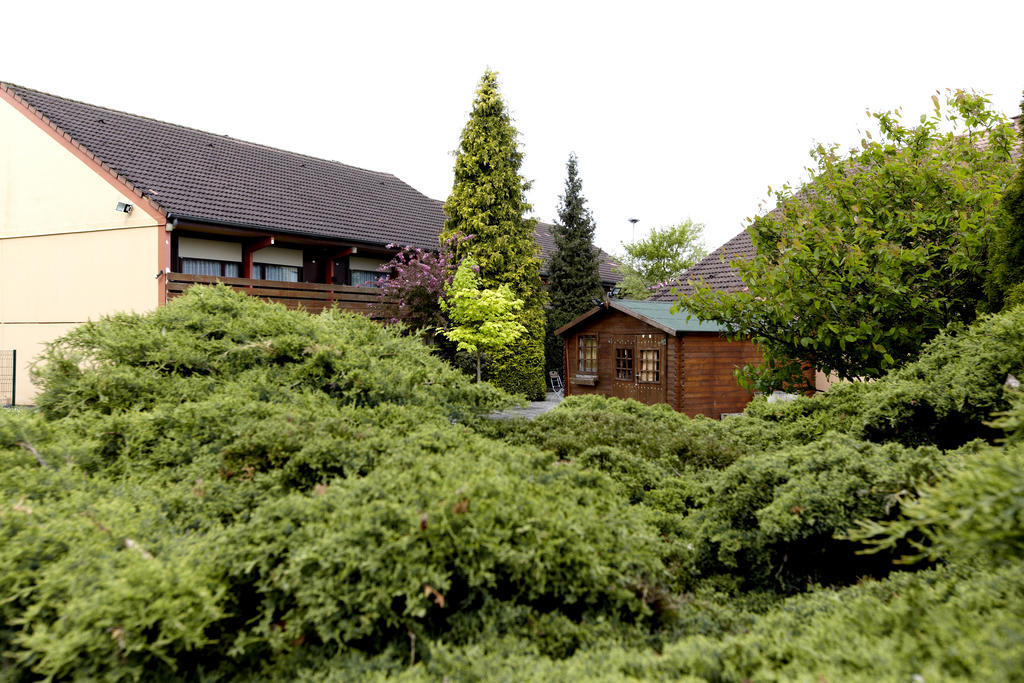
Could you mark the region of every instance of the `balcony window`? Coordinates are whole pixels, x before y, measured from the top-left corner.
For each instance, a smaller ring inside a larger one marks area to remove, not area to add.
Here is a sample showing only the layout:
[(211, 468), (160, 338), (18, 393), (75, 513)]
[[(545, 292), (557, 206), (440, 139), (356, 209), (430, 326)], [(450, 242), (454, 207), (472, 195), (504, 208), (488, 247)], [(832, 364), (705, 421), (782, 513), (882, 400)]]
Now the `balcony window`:
[(180, 258), (180, 272), (185, 274), (215, 276), (224, 277), (240, 277), (240, 263), (228, 261), (194, 258)]
[(294, 266), (258, 263), (253, 263), (253, 278), (263, 280), (287, 282), (301, 282), (302, 269)]
[(375, 287), (380, 285), (377, 281), (381, 274), (375, 271), (355, 270), (351, 270), (351, 284), (354, 286), (366, 286)]

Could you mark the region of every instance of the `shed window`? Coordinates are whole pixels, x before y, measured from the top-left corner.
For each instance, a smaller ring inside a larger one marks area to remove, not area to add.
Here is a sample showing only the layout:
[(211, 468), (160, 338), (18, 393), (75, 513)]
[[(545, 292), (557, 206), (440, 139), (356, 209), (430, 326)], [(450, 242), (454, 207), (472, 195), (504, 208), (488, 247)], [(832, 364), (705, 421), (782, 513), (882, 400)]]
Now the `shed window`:
[(656, 383), (660, 382), (660, 350), (656, 349), (640, 349), (639, 356), (640, 365), (638, 375), (639, 382)]
[(596, 374), (598, 370), (597, 349), (597, 336), (580, 336), (578, 342), (579, 363), (578, 367), (580, 373)]
[(633, 358), (633, 349), (620, 347), (615, 350), (616, 355), (615, 360), (615, 375), (617, 380), (632, 381), (634, 377)]

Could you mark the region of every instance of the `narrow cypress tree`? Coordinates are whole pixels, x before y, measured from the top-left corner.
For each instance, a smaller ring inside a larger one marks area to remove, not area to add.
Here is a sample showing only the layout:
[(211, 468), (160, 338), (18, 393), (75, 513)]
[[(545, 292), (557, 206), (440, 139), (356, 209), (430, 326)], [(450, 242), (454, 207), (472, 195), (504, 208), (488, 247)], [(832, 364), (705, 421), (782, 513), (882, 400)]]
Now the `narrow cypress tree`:
[(564, 194), (560, 198), (559, 216), (552, 232), (556, 248), (549, 265), (549, 284), (548, 289), (551, 305), (548, 313), (549, 331), (546, 342), (547, 367), (565, 372), (562, 366), (564, 341), (554, 335), (553, 331), (593, 307), (592, 299), (603, 297), (604, 292), (600, 282), (598, 254), (593, 245), (595, 226), (584, 197), (575, 154), (569, 154)]
[[(491, 356), (491, 381), (507, 391), (526, 394), (530, 400), (543, 399), (546, 385), (544, 375), (545, 297), (541, 287), (539, 251), (534, 238), (535, 221), (524, 217), (531, 207), (524, 198), (529, 185), (519, 173), (523, 155), (518, 146), (518, 135), (498, 88), (497, 74), (488, 69), (481, 78), (469, 119), (463, 130), (456, 158), (453, 189), (444, 206), (447, 219), (441, 235), (442, 245), (452, 243), (457, 261), (470, 255), (479, 266), (483, 286), (492, 290), (506, 284), (525, 305), (517, 320), (528, 330), (514, 342)], [(460, 235), (474, 236), (467, 240), (450, 239)]]
[(1024, 303), (1024, 99), (1021, 103), (1021, 117), (1017, 119), (1021, 155), (1018, 172), (1003, 196), (995, 236), (990, 245), (989, 268), (986, 285), (990, 309), (997, 311), (1004, 307), (1011, 307)]

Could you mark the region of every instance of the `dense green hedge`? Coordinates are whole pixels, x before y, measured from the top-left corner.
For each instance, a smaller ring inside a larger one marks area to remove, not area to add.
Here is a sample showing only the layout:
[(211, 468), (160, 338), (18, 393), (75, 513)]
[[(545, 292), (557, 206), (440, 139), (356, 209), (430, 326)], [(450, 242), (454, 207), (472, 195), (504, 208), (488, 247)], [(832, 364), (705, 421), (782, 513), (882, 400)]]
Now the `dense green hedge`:
[(444, 366), (416, 341), (356, 316), (290, 312), (220, 288), (197, 288), (152, 314), (116, 316), (84, 325), (48, 350), (39, 366), (40, 410), (0, 412), (0, 676), (13, 679), (194, 679), (619, 680), (630, 677), (682, 680), (812, 680), (1013, 679), (1024, 666), (1018, 615), (1024, 610), (1024, 474), (1024, 397), (1003, 383), (1008, 372), (1024, 375), (1024, 310), (1010, 311), (934, 341), (918, 362), (886, 378), (788, 404), (754, 403), (745, 417), (714, 422), (632, 402), (578, 397), (536, 420), (491, 421), (483, 416), (509, 403), (506, 395)]
[(522, 335), (505, 349), (492, 354), (489, 370), (494, 383), (509, 393), (524, 395), (528, 401), (544, 400), (547, 388), (544, 369), (545, 360), (544, 347), (545, 321), (542, 310), (534, 308), (523, 312), (521, 321), (527, 329), (527, 333)]
[(842, 385), (812, 399), (802, 398), (792, 402), (768, 404), (763, 399), (752, 403), (746, 413), (769, 423), (787, 440), (808, 441), (833, 428), (875, 442), (896, 441), (909, 445), (932, 444), (945, 448), (955, 448), (975, 438), (993, 439), (999, 432), (986, 424), (990, 416), (1008, 405), (1006, 381), (1008, 373), (1024, 378), (1024, 305), (1001, 314), (984, 316), (968, 328), (953, 328), (942, 333), (926, 345), (920, 359), (874, 382)]

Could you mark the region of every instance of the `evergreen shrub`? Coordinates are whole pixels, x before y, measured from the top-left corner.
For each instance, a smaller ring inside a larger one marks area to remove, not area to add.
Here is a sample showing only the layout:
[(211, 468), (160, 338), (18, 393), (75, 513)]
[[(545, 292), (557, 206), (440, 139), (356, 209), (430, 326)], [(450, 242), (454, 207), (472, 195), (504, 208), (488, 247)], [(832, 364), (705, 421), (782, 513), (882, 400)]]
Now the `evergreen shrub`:
[(769, 423), (787, 440), (807, 443), (831, 428), (876, 442), (895, 441), (907, 445), (934, 444), (943, 448), (956, 448), (976, 438), (995, 439), (1000, 432), (986, 424), (990, 415), (1010, 406), (1005, 382), (1009, 373), (1024, 378), (1024, 306), (1000, 314), (983, 316), (971, 327), (950, 327), (926, 345), (918, 360), (878, 380), (834, 387), (823, 395), (784, 403), (769, 404), (762, 399), (753, 401), (747, 410), (747, 415)]
[(536, 420), (491, 421), (482, 416), (507, 402), (506, 395), (448, 369), (416, 341), (357, 317), (294, 313), (224, 290), (195, 288), (154, 314), (113, 316), (84, 326), (50, 347), (37, 371), (45, 388), (38, 410), (0, 411), (0, 679), (209, 680), (263, 679), (546, 680), (909, 680), (1013, 680), (1024, 666), (1019, 614), (1024, 610), (1024, 480), (1024, 400), (1005, 375), (1020, 373), (1024, 313), (1009, 311), (939, 337), (917, 362), (888, 377), (787, 404), (754, 404), (744, 416), (719, 422), (627, 401), (578, 396)]

